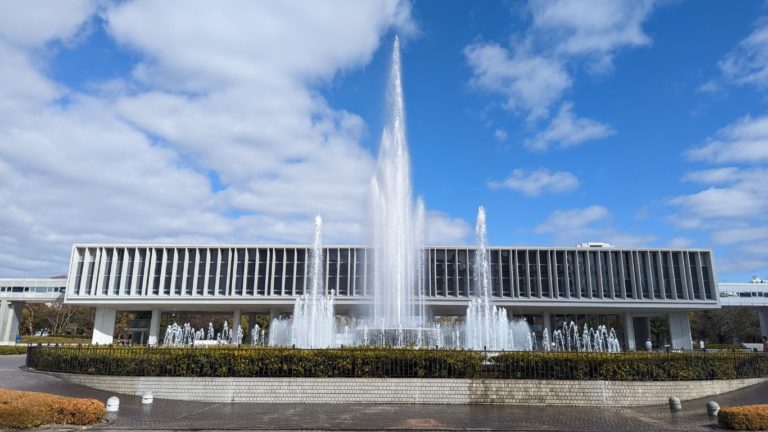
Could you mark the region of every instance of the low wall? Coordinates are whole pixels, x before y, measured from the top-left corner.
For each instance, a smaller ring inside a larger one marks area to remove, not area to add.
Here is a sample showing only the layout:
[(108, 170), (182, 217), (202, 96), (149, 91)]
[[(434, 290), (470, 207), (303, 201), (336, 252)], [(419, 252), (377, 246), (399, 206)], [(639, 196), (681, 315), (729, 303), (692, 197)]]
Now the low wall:
[(727, 392), (768, 381), (764, 378), (727, 380), (657, 382), (536, 380), (372, 378), (197, 378), (175, 377), (130, 377), (50, 373), (66, 381), (107, 391), (131, 395), (139, 395), (151, 390), (156, 398), (192, 401), (267, 403), (342, 403), (346, 404), (365, 403), (390, 404), (490, 404), (596, 406), (637, 406), (663, 404), (673, 395), (684, 401)]

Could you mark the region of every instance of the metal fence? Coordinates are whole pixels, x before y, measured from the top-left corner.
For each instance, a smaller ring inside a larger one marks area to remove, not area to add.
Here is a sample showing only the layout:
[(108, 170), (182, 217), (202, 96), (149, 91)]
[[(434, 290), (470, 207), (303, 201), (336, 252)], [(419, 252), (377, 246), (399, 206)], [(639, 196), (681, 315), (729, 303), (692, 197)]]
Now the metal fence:
[(427, 378), (515, 379), (610, 380), (643, 381), (667, 381), (754, 378), (768, 378), (768, 355), (761, 353), (739, 352), (656, 352), (596, 353), (486, 352), (421, 349), (370, 349), (362, 348), (310, 350), (271, 348), (175, 348), (65, 347), (29, 346), (26, 367), (42, 371), (104, 375), (210, 377), (336, 377), (359, 378)]

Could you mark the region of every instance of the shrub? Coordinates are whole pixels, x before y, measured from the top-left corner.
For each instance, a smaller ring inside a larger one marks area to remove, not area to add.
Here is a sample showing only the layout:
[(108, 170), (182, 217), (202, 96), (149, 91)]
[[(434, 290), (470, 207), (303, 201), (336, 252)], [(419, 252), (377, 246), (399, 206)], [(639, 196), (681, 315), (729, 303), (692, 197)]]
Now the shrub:
[(768, 405), (748, 405), (746, 406), (741, 406), (722, 408), (718, 414), (718, 425), (724, 428), (734, 430), (768, 430)]
[(42, 347), (32, 346), (27, 357), (27, 366), (44, 371), (102, 375), (213, 377), (316, 377), (469, 378), (657, 381), (664, 380), (701, 380), (768, 377), (768, 355), (749, 353), (563, 353), (522, 352), (488, 353), (461, 350), (358, 348), (307, 350), (282, 348), (170, 348), (122, 347)]
[(102, 421), (105, 413), (105, 405), (99, 401), (92, 399), (84, 399), (65, 397), (43, 393), (19, 391), (0, 388), (0, 428), (26, 429), (48, 424), (88, 425)]
[(92, 338), (84, 336), (50, 335), (52, 336), (22, 336), (22, 343), (43, 344), (90, 344)]
[(26, 354), (27, 350), (27, 346), (23, 345), (15, 345), (11, 346), (0, 346), (0, 355), (11, 355)]

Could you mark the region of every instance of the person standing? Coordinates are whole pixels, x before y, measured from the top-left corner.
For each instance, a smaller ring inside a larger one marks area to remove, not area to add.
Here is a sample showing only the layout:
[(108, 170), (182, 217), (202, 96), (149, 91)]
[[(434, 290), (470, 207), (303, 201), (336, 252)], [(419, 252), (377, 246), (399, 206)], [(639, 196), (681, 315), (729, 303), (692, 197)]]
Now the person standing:
[(764, 352), (768, 352), (768, 336), (763, 336), (763, 350)]

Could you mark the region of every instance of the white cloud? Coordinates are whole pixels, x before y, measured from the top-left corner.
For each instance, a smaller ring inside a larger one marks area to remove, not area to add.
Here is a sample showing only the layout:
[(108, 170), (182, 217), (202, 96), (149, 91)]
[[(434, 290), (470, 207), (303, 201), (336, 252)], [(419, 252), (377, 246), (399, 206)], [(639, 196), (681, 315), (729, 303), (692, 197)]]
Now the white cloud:
[(565, 210), (557, 210), (550, 215), (543, 223), (536, 227), (535, 231), (539, 233), (554, 233), (581, 230), (585, 228), (590, 224), (607, 218), (611, 215), (605, 207), (594, 205), (585, 208)]
[(42, 0), (25, 0), (23, 1), (6, 1), (0, 2), (0, 37), (13, 44), (28, 48), (38, 47), (53, 39), (66, 41), (74, 36), (82, 27), (83, 22), (96, 10), (97, 0), (60, 0), (53, 2)]
[(538, 196), (544, 193), (559, 193), (571, 191), (579, 187), (579, 181), (577, 177), (571, 173), (563, 171), (555, 171), (551, 172), (547, 169), (543, 168), (537, 169), (515, 169), (506, 179), (499, 181), (492, 181), (488, 184), (493, 188), (505, 188), (519, 191), (528, 196)]
[(757, 28), (748, 36), (732, 51), (725, 56), (718, 64), (725, 80), (738, 85), (753, 85), (759, 88), (768, 88), (768, 21), (764, 17), (758, 24)]
[(607, 65), (611, 60), (612, 53), (620, 48), (649, 45), (652, 40), (643, 32), (642, 25), (653, 9), (654, 1), (646, 0), (531, 0), (530, 7), (536, 31), (547, 33), (548, 37), (558, 36), (556, 51), (569, 55), (580, 55), (597, 56), (600, 64)]
[(668, 241), (667, 247), (677, 249), (687, 248), (691, 247), (694, 243), (692, 239), (683, 236), (679, 236), (673, 238)]
[[(64, 272), (72, 242), (309, 242), (312, 216), (320, 211), (326, 219), (326, 243), (361, 241), (367, 183), (373, 172), (373, 157), (357, 144), (366, 125), (357, 115), (333, 108), (315, 91), (315, 84), (333, 79), (339, 72), (367, 64), (387, 31), (414, 32), (408, 3), (384, 0), (373, 2), (339, 2), (333, 7), (312, 2), (233, 2), (217, 5), (206, 1), (122, 2), (103, 6), (105, 28), (117, 43), (133, 50), (138, 61), (132, 73), (105, 83), (92, 83), (95, 93), (81, 93), (52, 80), (43, 73), (50, 59), (38, 49), (54, 40), (75, 44), (96, 10), (93, 2), (58, 2), (38, 18), (27, 18), (29, 11), (9, 11), (11, 1), (2, 3), (0, 17), (0, 194), (0, 238), (4, 247), (0, 255), (0, 274), (7, 276), (45, 276)], [(462, 221), (443, 217), (436, 222), (437, 240), (455, 241), (462, 236)], [(30, 29), (14, 24), (23, 21)]]
[(504, 95), (506, 99), (505, 106), (512, 110), (523, 110), (530, 113), (530, 118), (537, 119), (547, 115), (549, 106), (561, 97), (564, 91), (572, 86), (572, 80), (561, 62), (554, 59), (533, 55), (522, 48), (513, 53), (495, 43), (488, 44), (476, 44), (466, 47), (464, 52), (468, 62), (473, 71), (473, 76), (470, 83), (483, 90)]
[(425, 240), (427, 245), (460, 245), (467, 244), (468, 238), (472, 231), (468, 223), (460, 218), (454, 218), (444, 213), (435, 211), (428, 211), (426, 217), (426, 227)]
[(705, 145), (689, 150), (687, 154), (691, 159), (717, 163), (729, 163), (734, 162), (755, 163), (768, 162), (768, 115), (753, 118), (748, 115), (719, 131), (714, 138), (709, 140)]
[(587, 141), (601, 139), (615, 134), (615, 131), (607, 125), (590, 119), (577, 117), (572, 111), (572, 104), (567, 102), (562, 104), (557, 114), (545, 129), (539, 132), (533, 137), (525, 141), (524, 145), (532, 150), (539, 151), (543, 151), (555, 146), (562, 148), (567, 148), (579, 145)]
[[(476, 43), (466, 47), (464, 53), (472, 72), (471, 84), (484, 91), (501, 95), (505, 98), (504, 108), (515, 111), (523, 111), (529, 121), (539, 121), (549, 116), (550, 107), (563, 99), (564, 94), (574, 85), (571, 70), (583, 64), (591, 71), (604, 72), (611, 69), (615, 53), (622, 48), (648, 45), (651, 41), (641, 27), (653, 9), (654, 1), (614, 0), (597, 1), (585, 0), (531, 0), (528, 10), (532, 18), (532, 24), (521, 36), (514, 38), (509, 47), (493, 42)], [(588, 119), (578, 119), (583, 121), (574, 126), (605, 126)], [(591, 139), (587, 132), (583, 140)]]
[(506, 141), (508, 138), (508, 134), (505, 129), (496, 128), (494, 132), (494, 137), (497, 141), (502, 142)]
[(557, 244), (567, 246), (591, 241), (606, 242), (619, 247), (635, 247), (646, 246), (657, 238), (651, 235), (637, 235), (621, 231), (609, 225), (610, 213), (604, 206), (593, 205), (588, 207), (564, 210), (556, 210), (542, 223), (536, 227), (534, 231), (540, 234), (551, 234)]

